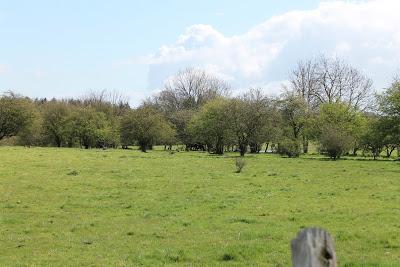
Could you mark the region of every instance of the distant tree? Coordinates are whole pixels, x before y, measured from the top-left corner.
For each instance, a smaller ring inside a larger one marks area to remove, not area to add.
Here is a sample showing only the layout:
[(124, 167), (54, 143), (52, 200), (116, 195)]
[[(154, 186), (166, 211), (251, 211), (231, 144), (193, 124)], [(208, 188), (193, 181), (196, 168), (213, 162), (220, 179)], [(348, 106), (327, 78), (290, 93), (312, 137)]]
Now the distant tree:
[(362, 129), (365, 122), (363, 116), (353, 108), (344, 103), (329, 103), (321, 106), (319, 116), (314, 122), (314, 136), (320, 144), (321, 151), (327, 153), (332, 159), (336, 159), (345, 154), (348, 153), (354, 143), (356, 138), (360, 135), (360, 130)]
[(156, 99), (157, 103), (163, 110), (168, 112), (189, 109), (198, 109), (207, 102), (218, 97), (223, 97), (228, 95), (231, 87), (224, 81), (200, 69), (188, 68), (179, 72), (166, 83), (165, 88), (158, 96)]
[(258, 153), (261, 149), (263, 143), (270, 141), (272, 135), (273, 129), (273, 121), (275, 120), (276, 112), (273, 105), (272, 100), (265, 96), (260, 89), (251, 89), (240, 98), (245, 102), (245, 107), (243, 111), (246, 115), (244, 119), (246, 124), (246, 128), (250, 150), (251, 153)]
[(213, 150), (217, 154), (224, 154), (224, 146), (229, 143), (234, 137), (232, 130), (232, 123), (230, 119), (230, 115), (227, 111), (229, 110), (230, 101), (222, 98), (213, 100), (204, 105), (198, 113), (194, 115), (189, 125), (190, 131), (197, 141), (207, 145), (209, 151)]
[(152, 98), (148, 99), (144, 104), (152, 107), (162, 112), (169, 122), (172, 123), (177, 132), (177, 136), (181, 143), (185, 144), (187, 149), (189, 149), (195, 145), (193, 138), (188, 131), (188, 123), (195, 112), (199, 110), (203, 105), (209, 101), (219, 97), (225, 97), (229, 95), (230, 87), (228, 83), (205, 71), (200, 69), (188, 68), (187, 69), (180, 71), (166, 82), (164, 90), (163, 90)]
[(187, 150), (189, 150), (191, 146), (192, 146), (194, 142), (194, 138), (193, 137), (188, 130), (188, 126), (190, 121), (195, 113), (195, 110), (187, 109), (183, 110), (178, 110), (167, 115), (168, 117), (168, 121), (173, 125), (176, 130), (177, 134), (177, 138), (176, 142), (180, 142), (179, 141), (185, 145)]
[(386, 131), (386, 144), (387, 156), (390, 156), (393, 150), (397, 147), (400, 156), (399, 148), (400, 148), (400, 78), (395, 78), (390, 87), (384, 91), (381, 95), (378, 95), (379, 110), (383, 118), (383, 125), (382, 130)]
[(363, 147), (365, 152), (366, 151), (370, 151), (375, 159), (380, 156), (381, 153), (385, 145), (386, 141), (386, 133), (382, 128), (384, 122), (381, 118), (377, 117), (372, 117), (368, 119), (366, 130), (362, 135), (361, 138), (361, 144)]
[(109, 119), (113, 116), (123, 115), (124, 112), (129, 109), (129, 104), (128, 97), (116, 91), (101, 90), (103, 91), (89, 91), (83, 96), (77, 99), (79, 105), (86, 106), (84, 107), (89, 107), (99, 112), (103, 112)]
[(45, 136), (50, 142), (58, 147), (60, 147), (67, 142), (68, 138), (68, 134), (70, 129), (66, 128), (71, 125), (67, 121), (71, 119), (72, 110), (70, 105), (65, 102), (61, 101), (51, 101), (42, 105), (41, 107), (43, 119), (43, 131)]
[(32, 104), (30, 100), (17, 95), (11, 92), (5, 94), (0, 97), (0, 140), (4, 138), (15, 136), (32, 122)]
[(18, 143), (19, 145), (28, 146), (39, 146), (45, 144), (43, 136), (43, 119), (40, 112), (35, 108), (31, 108), (33, 109), (29, 112), (31, 116), (30, 123), (25, 126), (18, 134)]
[(369, 106), (371, 100), (372, 80), (364, 75), (358, 70), (339, 58), (330, 58), (323, 55), (314, 60), (303, 61), (299, 62), (296, 68), (291, 71), (289, 79), (291, 84), (291, 88), (293, 92), (304, 100), (310, 109), (315, 109), (320, 105), (326, 103), (334, 103), (341, 102), (353, 108), (365, 108)]
[(308, 126), (311, 118), (313, 114), (310, 111), (304, 99), (292, 93), (287, 93), (284, 97), (280, 102), (280, 108), (282, 115), (282, 125), (284, 129), (283, 133), (286, 139), (298, 140), (295, 142), (298, 143), (302, 138), (303, 144), (303, 152), (306, 153), (308, 152)]
[(386, 152), (386, 157), (388, 158), (392, 156), (393, 151), (395, 151), (395, 149), (400, 147), (400, 131), (399, 126), (396, 126), (397, 124), (393, 122), (393, 118), (388, 117), (386, 116), (382, 116), (379, 118), (380, 124), (380, 130), (384, 135), (384, 148)]
[(303, 100), (306, 104), (308, 108), (312, 109), (316, 109), (319, 105), (320, 101), (317, 96), (320, 90), (319, 77), (319, 65), (317, 61), (311, 60), (305, 61), (299, 61), (296, 67), (291, 71), (289, 75), (290, 87), (292, 93)]
[(290, 158), (299, 157), (300, 153), (301, 155), (301, 150), (300, 141), (294, 138), (292, 138), (284, 137), (283, 139), (279, 141), (277, 151), (280, 155), (289, 157)]
[(241, 156), (244, 156), (247, 151), (247, 148), (249, 144), (250, 130), (249, 125), (251, 124), (250, 119), (250, 112), (251, 112), (250, 108), (250, 104), (245, 102), (244, 99), (236, 98), (231, 100), (227, 100), (228, 104), (224, 108), (226, 109), (220, 112), (224, 114), (226, 123), (227, 123), (226, 128), (226, 132), (232, 132), (235, 137), (237, 146), (238, 145)]
[(159, 112), (154, 109), (150, 107), (144, 106), (137, 109), (126, 114), (122, 120), (121, 125), (121, 137), (122, 141), (125, 146), (132, 144), (137, 143), (142, 151), (145, 152), (158, 142), (165, 142), (172, 139), (175, 133), (171, 126)]
[(396, 78), (389, 88), (384, 91), (382, 95), (378, 95), (379, 106), (380, 110), (384, 115), (392, 118), (398, 121), (392, 121), (395, 122), (399, 122), (400, 120), (400, 80)]
[(73, 136), (77, 139), (81, 147), (88, 149), (94, 147), (98, 147), (105, 138), (105, 132), (108, 128), (110, 126), (105, 114), (102, 112), (98, 112), (91, 108), (80, 108), (75, 111), (71, 118), (71, 122), (72, 132)]

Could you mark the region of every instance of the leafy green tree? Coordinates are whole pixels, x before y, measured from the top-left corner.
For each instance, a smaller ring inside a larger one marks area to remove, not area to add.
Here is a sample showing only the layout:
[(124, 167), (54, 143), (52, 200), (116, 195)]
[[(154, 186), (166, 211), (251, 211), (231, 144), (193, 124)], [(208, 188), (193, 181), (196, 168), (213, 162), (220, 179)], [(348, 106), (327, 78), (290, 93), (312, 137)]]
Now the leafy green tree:
[(203, 143), (207, 145), (209, 151), (214, 150), (216, 154), (224, 154), (224, 146), (230, 142), (233, 139), (232, 124), (228, 113), (230, 102), (229, 100), (222, 98), (217, 99), (213, 100), (204, 105), (198, 113), (194, 115), (190, 123), (190, 131), (200, 143)]
[(18, 143), (19, 145), (30, 146), (39, 146), (44, 144), (43, 131), (43, 119), (40, 112), (36, 109), (32, 109), (31, 112), (31, 122), (24, 127), (18, 134)]
[(400, 120), (400, 80), (395, 80), (392, 84), (383, 94), (378, 96), (380, 107), (381, 113), (382, 111), (384, 115), (391, 117), (395, 119)]
[(321, 151), (327, 153), (332, 159), (336, 159), (349, 152), (357, 137), (360, 136), (360, 131), (362, 131), (365, 120), (361, 113), (345, 104), (339, 102), (337, 103), (329, 103), (321, 105), (318, 117), (314, 122), (314, 135), (321, 145)]
[(244, 116), (242, 116), (246, 127), (247, 138), (251, 153), (258, 153), (261, 149), (263, 143), (268, 142), (271, 137), (274, 117), (276, 112), (273, 108), (272, 101), (268, 98), (258, 89), (252, 89), (245, 93), (241, 98), (244, 103), (244, 106), (242, 110)]
[[(391, 154), (396, 146), (399, 150), (400, 144), (400, 80), (396, 79), (388, 89), (386, 89), (384, 93), (378, 96), (379, 108), (382, 114), (384, 123), (383, 125), (383, 129), (386, 133), (386, 138), (387, 142), (386, 146), (387, 150), (387, 156)], [(398, 149), (399, 156), (400, 156), (399, 151)]]
[(43, 119), (43, 131), (45, 136), (50, 142), (58, 147), (60, 147), (67, 142), (68, 138), (68, 133), (69, 129), (67, 127), (69, 126), (68, 122), (71, 118), (72, 111), (71, 107), (68, 103), (54, 100), (46, 103), (41, 107)]
[(194, 141), (193, 137), (188, 130), (188, 126), (190, 121), (195, 113), (195, 110), (187, 109), (183, 110), (179, 110), (172, 112), (168, 115), (168, 119), (172, 124), (176, 130), (177, 138), (176, 142), (181, 141), (185, 146), (188, 151), (192, 145), (193, 145), (195, 141)]
[(370, 151), (375, 159), (380, 156), (381, 153), (385, 145), (387, 139), (386, 138), (386, 133), (382, 128), (384, 122), (381, 118), (377, 117), (373, 117), (368, 119), (368, 123), (366, 129), (366, 130), (361, 137), (361, 143), (364, 149), (364, 151)]
[(285, 139), (279, 141), (278, 146), (277, 152), (281, 155), (285, 155), (290, 158), (292, 158), (299, 157), (299, 156), (301, 153), (301, 148), (299, 140), (292, 138), (283, 138)]
[(165, 84), (165, 88), (155, 96), (145, 101), (145, 105), (150, 106), (160, 111), (169, 122), (172, 123), (177, 132), (177, 137), (181, 143), (185, 144), (187, 150), (198, 147), (198, 145), (188, 130), (189, 123), (195, 113), (206, 103), (216, 98), (228, 96), (230, 91), (230, 85), (224, 81), (200, 69), (188, 68), (177, 73)]
[(0, 140), (6, 138), (18, 135), (21, 130), (28, 126), (32, 121), (32, 104), (30, 100), (23, 98), (12, 93), (8, 93), (0, 97)]
[(121, 136), (122, 142), (125, 146), (137, 143), (142, 151), (145, 152), (158, 142), (170, 140), (175, 136), (175, 132), (170, 125), (161, 114), (153, 108), (146, 106), (144, 106), (137, 109), (126, 114), (122, 120), (121, 125)]
[(81, 108), (73, 113), (71, 120), (72, 134), (78, 141), (81, 147), (88, 149), (94, 147), (99, 147), (105, 139), (105, 132), (110, 126), (105, 114), (102, 112), (98, 112), (91, 108)]
[(292, 94), (288, 94), (280, 103), (282, 115), (282, 122), (284, 130), (284, 134), (286, 139), (297, 140), (296, 143), (301, 139), (303, 140), (303, 152), (306, 153), (308, 152), (308, 128), (312, 115), (309, 111), (307, 104), (304, 99), (296, 95)]
[(249, 110), (250, 105), (244, 101), (240, 99), (232, 99), (226, 107), (226, 110), (222, 112), (227, 116), (226, 122), (230, 123), (232, 124), (227, 126), (227, 130), (233, 132), (236, 139), (236, 142), (239, 148), (240, 154), (243, 157), (247, 151), (247, 148), (249, 144), (250, 129), (249, 126), (250, 122), (249, 120), (250, 108)]

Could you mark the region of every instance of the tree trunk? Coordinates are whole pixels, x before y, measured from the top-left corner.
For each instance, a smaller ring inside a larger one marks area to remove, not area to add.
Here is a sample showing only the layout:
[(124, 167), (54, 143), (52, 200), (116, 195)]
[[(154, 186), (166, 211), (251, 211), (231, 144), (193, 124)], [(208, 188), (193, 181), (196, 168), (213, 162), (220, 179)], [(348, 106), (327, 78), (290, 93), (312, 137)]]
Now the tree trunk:
[(144, 141), (140, 142), (139, 143), (139, 147), (142, 152), (146, 152), (148, 147), (148, 144)]
[(241, 143), (239, 144), (240, 156), (241, 156), (243, 157), (247, 151), (247, 144)]
[(261, 148), (260, 144), (256, 143), (251, 143), (250, 146), (250, 153), (260, 153), (258, 152), (262, 149)]
[(268, 152), (269, 144), (267, 141), (265, 151), (264, 153), (267, 153)]
[(61, 140), (62, 139), (57, 136), (55, 138), (55, 139), (57, 147), (61, 147), (61, 142), (62, 144)]
[(216, 145), (216, 154), (222, 155), (224, 152), (224, 145), (222, 139), (223, 138), (218, 138)]
[(309, 142), (307, 138), (304, 136), (303, 137), (303, 153), (306, 154), (308, 153)]

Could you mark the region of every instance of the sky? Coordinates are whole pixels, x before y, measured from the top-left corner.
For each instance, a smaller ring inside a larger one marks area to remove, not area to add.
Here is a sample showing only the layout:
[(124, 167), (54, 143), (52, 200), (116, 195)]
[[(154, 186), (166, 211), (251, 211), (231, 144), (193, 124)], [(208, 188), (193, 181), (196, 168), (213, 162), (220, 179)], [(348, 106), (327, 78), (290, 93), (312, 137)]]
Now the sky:
[(298, 61), (312, 58), (322, 54), (341, 57), (373, 79), (376, 91), (388, 85), (395, 74), (400, 72), (400, 0), (344, 1), (323, 1), (305, 0), (295, 1), (249, 0), (244, 1), (230, 0), (152, 0), (144, 1), (62, 0), (56, 1), (34, 0), (0, 0), (0, 91), (12, 90), (31, 97), (75, 97), (83, 95), (90, 90), (116, 90), (128, 96), (132, 105), (138, 105), (144, 99), (161, 90), (166, 80), (178, 71), (187, 67), (201, 68), (229, 82), (236, 93), (251, 87), (258, 87), (271, 94), (276, 94), (287, 81), (289, 71), (295, 67)]

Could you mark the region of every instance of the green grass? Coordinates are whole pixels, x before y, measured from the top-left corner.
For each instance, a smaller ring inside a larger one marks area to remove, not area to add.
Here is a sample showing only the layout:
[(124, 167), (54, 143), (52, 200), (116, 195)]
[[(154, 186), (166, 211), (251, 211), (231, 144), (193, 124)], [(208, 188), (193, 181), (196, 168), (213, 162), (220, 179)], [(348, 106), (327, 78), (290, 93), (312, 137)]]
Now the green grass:
[(400, 261), (400, 163), (392, 161), (341, 160), (336, 162), (317, 158), (286, 159), (273, 155), (246, 155), (246, 165), (241, 173), (236, 173), (234, 154), (220, 157), (198, 152), (181, 152), (173, 154), (162, 151), (141, 152), (130, 150), (91, 150), (44, 148), (0, 147), (0, 266), (213, 266), (290, 266), (290, 241), (302, 227), (319, 226), (326, 228), (334, 238), (340, 266), (398, 266)]

